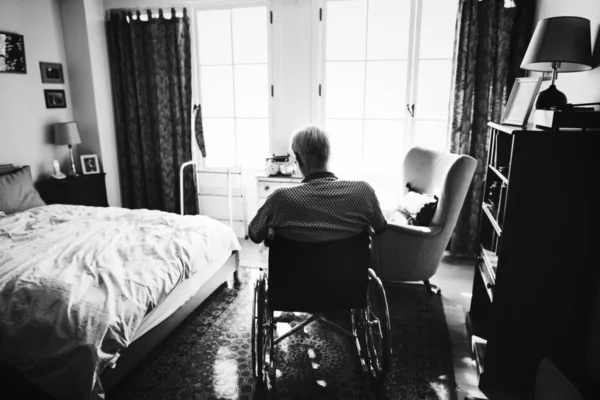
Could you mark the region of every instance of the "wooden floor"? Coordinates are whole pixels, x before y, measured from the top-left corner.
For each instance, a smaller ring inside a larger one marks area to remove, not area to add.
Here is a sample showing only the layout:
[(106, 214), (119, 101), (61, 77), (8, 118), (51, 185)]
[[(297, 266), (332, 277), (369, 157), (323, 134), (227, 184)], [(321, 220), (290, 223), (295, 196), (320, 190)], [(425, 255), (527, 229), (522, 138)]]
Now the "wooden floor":
[[(444, 308), (452, 342), (452, 348), (454, 363), (455, 380), (457, 384), (457, 400), (464, 400), (466, 396), (484, 399), (488, 398), (477, 388), (477, 374), (475, 364), (471, 355), (470, 344), (465, 325), (465, 313), (469, 308), (471, 291), (474, 269), (474, 259), (452, 257), (448, 255), (443, 258), (437, 273), (431, 280), (432, 284), (437, 285), (441, 290), (444, 303)], [(240, 256), (240, 265), (247, 267), (267, 267), (267, 252), (261, 252), (259, 246), (248, 240), (241, 239), (242, 249)]]

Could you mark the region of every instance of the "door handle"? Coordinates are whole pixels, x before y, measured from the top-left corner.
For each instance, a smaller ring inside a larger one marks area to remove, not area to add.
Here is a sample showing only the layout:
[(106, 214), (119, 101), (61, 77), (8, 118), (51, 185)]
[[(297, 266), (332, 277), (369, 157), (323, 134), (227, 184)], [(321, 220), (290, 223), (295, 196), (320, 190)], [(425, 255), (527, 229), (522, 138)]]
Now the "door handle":
[(411, 115), (411, 117), (414, 117), (414, 112), (415, 106), (414, 104), (408, 105), (407, 103), (406, 107), (408, 111)]

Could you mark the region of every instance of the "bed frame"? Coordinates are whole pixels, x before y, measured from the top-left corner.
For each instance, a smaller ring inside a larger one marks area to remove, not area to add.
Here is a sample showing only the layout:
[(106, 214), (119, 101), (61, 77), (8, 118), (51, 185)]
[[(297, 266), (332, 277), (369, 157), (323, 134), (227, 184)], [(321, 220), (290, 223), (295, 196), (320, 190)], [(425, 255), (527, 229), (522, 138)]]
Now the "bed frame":
[(120, 381), (147, 355), (161, 342), (193, 311), (211, 295), (219, 286), (225, 282), (238, 282), (239, 252), (235, 251), (228, 259), (221, 268), (216, 271), (210, 279), (201, 286), (197, 293), (174, 313), (135, 341), (120, 353), (121, 354), (116, 363), (116, 367), (112, 368), (108, 367), (101, 375), (100, 379), (105, 392), (109, 392)]

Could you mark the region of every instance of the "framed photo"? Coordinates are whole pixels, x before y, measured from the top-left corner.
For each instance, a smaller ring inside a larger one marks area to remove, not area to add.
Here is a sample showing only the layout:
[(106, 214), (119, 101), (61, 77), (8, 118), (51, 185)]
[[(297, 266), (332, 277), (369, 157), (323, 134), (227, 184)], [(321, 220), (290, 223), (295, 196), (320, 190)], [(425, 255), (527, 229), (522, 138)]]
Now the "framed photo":
[(49, 89), (45, 89), (44, 93), (46, 108), (66, 108), (66, 102), (65, 91), (63, 90)]
[(58, 63), (40, 62), (40, 67), (42, 82), (45, 83), (64, 83), (62, 64)]
[(96, 174), (100, 173), (100, 169), (97, 154), (91, 154), (87, 155), (80, 155), (82, 170), (83, 175), (91, 174)]
[(536, 78), (528, 77), (524, 77), (522, 78), (516, 78), (516, 79), (506, 105), (504, 112), (501, 119), (502, 124), (521, 126), (525, 126), (526, 125), (532, 109), (535, 99), (537, 95), (543, 78), (541, 77)]
[(18, 34), (6, 32), (0, 32), (0, 73), (26, 73), (26, 65), (24, 43), (24, 37)]

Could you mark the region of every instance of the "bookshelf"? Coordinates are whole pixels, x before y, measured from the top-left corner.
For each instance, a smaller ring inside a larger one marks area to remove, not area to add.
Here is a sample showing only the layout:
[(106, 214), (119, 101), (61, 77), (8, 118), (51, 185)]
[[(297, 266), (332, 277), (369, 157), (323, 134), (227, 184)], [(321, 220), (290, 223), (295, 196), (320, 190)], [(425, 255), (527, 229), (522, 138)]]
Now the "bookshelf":
[(483, 393), (505, 393), (512, 396), (533, 398), (536, 372), (542, 358), (547, 356), (576, 386), (584, 380), (585, 372), (583, 366), (587, 345), (590, 340), (593, 307), (598, 291), (600, 275), (593, 253), (592, 231), (598, 226), (599, 203), (596, 197), (600, 184), (600, 171), (597, 153), (600, 148), (600, 130), (574, 130), (551, 131), (528, 127), (524, 128), (488, 123), (489, 141), (488, 156), (484, 171), (484, 180), (478, 231), (478, 253), (475, 264), (471, 304), (467, 316), (467, 328), (470, 334), (472, 350), (479, 374), (479, 387)]

